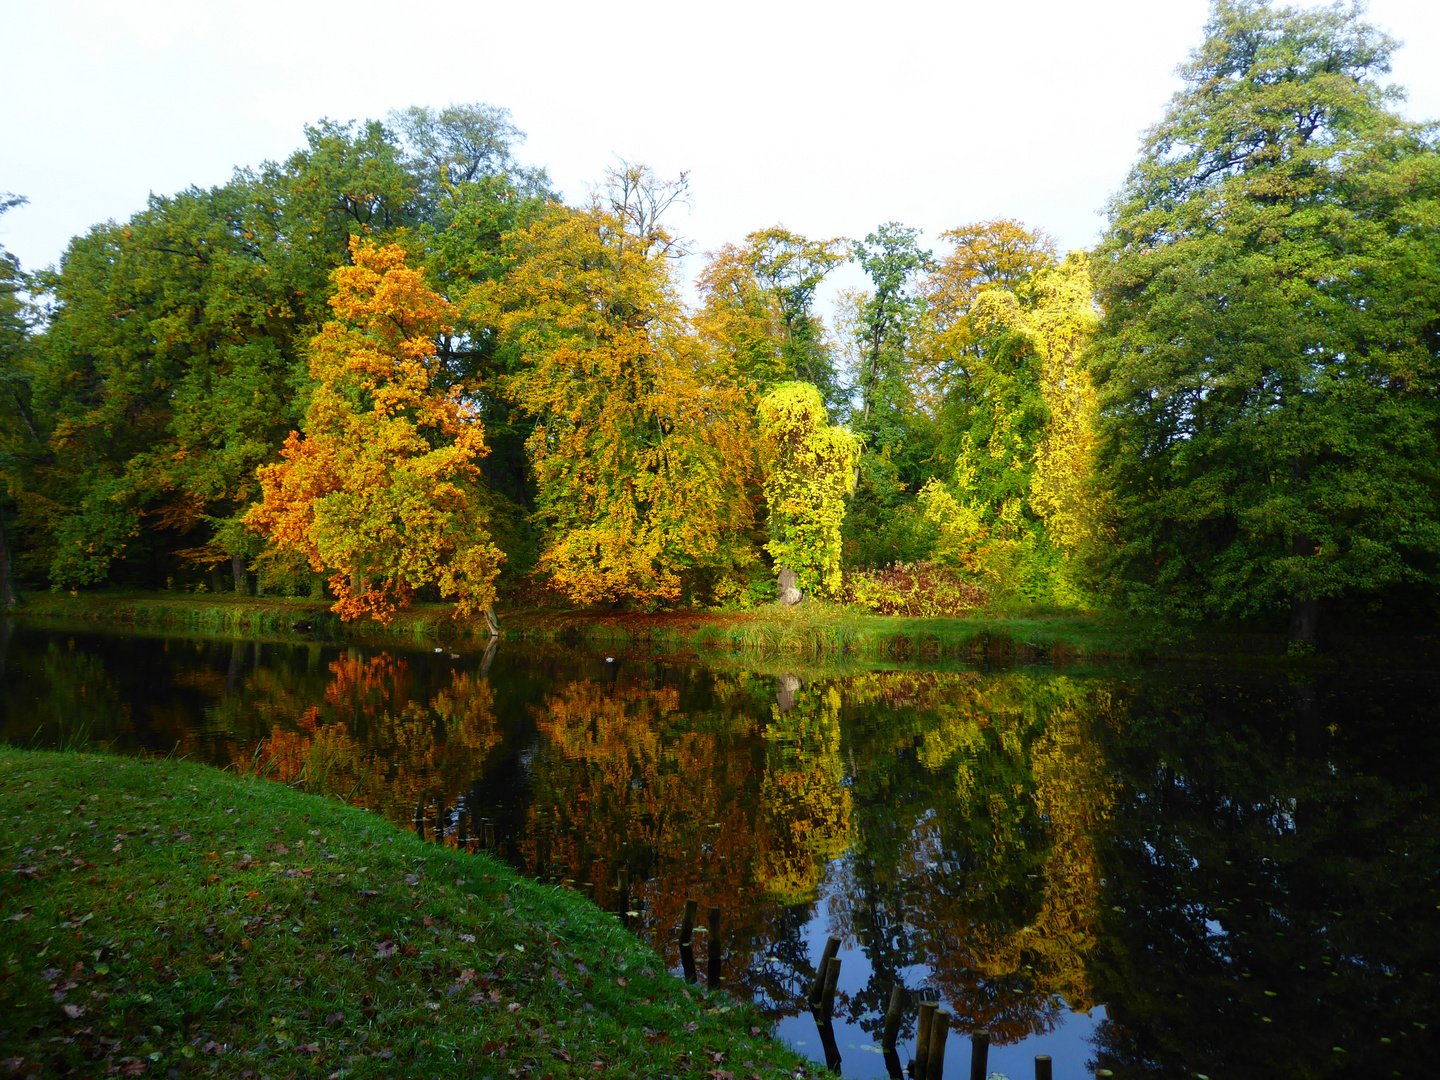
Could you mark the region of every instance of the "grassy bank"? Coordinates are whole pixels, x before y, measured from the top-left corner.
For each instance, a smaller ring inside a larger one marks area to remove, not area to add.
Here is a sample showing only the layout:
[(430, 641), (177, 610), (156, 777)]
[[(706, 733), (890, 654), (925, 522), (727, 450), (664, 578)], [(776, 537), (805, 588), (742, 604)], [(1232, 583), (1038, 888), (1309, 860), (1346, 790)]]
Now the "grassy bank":
[[(1422, 667), (1440, 663), (1440, 636), (1410, 632), (1331, 635), (1322, 655), (1290, 655), (1282, 629), (1252, 626), (1177, 626), (1113, 612), (1067, 612), (992, 609), (952, 618), (916, 618), (876, 615), (851, 607), (809, 600), (793, 608), (771, 606), (740, 612), (500, 611), (504, 639), (573, 649), (624, 650), (633, 655), (744, 663), (925, 663), (941, 660), (994, 663), (1148, 661), (1224, 662), (1229, 664), (1307, 666), (1315, 664)], [(18, 615), (59, 626), (105, 625), (129, 629), (269, 640), (324, 640), (424, 646), (452, 644), (483, 648), (489, 636), (481, 620), (456, 619), (449, 604), (418, 604), (385, 627), (363, 622), (343, 624), (325, 602), (286, 598), (95, 592), (76, 595), (30, 595)]]
[[(691, 612), (631, 613), (555, 611), (501, 611), (502, 631), (508, 640), (638, 649), (671, 655), (814, 658), (852, 656), (904, 661), (942, 658), (1011, 660), (1139, 658), (1182, 647), (1185, 637), (1160, 626), (1109, 613), (981, 613), (959, 618), (910, 618), (881, 615), (809, 600), (794, 608), (767, 607), (744, 612)], [(456, 619), (449, 604), (421, 604), (400, 615), (392, 625), (342, 624), (323, 601), (152, 593), (87, 593), (76, 596), (46, 594), (29, 597), (19, 612), (26, 617), (77, 624), (94, 622), (131, 628), (181, 630), (227, 636), (293, 639), (298, 636), (405, 643), (483, 642), (487, 634), (481, 621)]]
[(614, 918), (577, 894), (527, 881), (497, 862), (424, 843), (372, 814), (266, 782), (236, 778), (191, 763), (0, 749), (0, 854), (9, 870), (0, 903), (0, 1060), (7, 1075), (250, 1076), (598, 1076), (792, 1077), (810, 1067), (767, 1037), (750, 1007), (684, 984)]

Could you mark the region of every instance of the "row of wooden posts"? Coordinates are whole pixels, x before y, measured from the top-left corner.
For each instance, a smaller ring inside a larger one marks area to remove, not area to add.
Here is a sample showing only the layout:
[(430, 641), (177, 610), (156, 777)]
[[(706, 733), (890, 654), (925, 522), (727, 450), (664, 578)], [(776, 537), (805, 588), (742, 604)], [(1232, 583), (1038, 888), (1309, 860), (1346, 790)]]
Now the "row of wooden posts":
[[(488, 821), (474, 821), (473, 814), (468, 813), (462, 796), (456, 807), (456, 845), (462, 849), (467, 848), (473, 832), (473, 837), (482, 848), (493, 849), (496, 845), (495, 824)], [(436, 842), (443, 844), (447, 830), (447, 817), (448, 809), (443, 801), (436, 807), (435, 825), (433, 835)], [(422, 800), (417, 802), (414, 814), (413, 823), (416, 834), (421, 840), (425, 839), (428, 817), (428, 808)]]
[[(908, 990), (898, 985), (892, 989), (884, 1019), (882, 1047), (888, 1073), (897, 1080), (942, 1080), (945, 1051), (953, 1017), (934, 1000), (919, 1001), (915, 1055), (902, 1070), (897, 1049), (897, 1038), (910, 997)], [(839, 956), (840, 938), (831, 935), (826, 942), (806, 999), (817, 1025), (828, 1068), (839, 1073), (841, 1060), (832, 1021), (841, 963)], [(494, 822), (474, 820), (461, 798), (456, 808), (456, 838), (459, 848), (467, 848), (472, 835), (480, 847), (492, 850), (496, 845)], [(711, 906), (707, 913), (707, 988), (718, 989), (721, 983), (721, 907)], [(699, 903), (687, 898), (679, 933), (679, 949), (684, 977), (692, 983), (699, 979), (692, 940)], [(970, 1080), (986, 1080), (988, 1073), (989, 1034), (979, 1032), (972, 1034)], [(623, 867), (616, 873), (620, 916), (628, 924), (629, 872)], [(1034, 1058), (1034, 1080), (1052, 1080), (1052, 1059), (1045, 1054)], [(417, 836), (425, 838), (428, 813), (423, 800), (416, 804), (414, 825)], [(434, 840), (445, 841), (447, 808), (442, 801), (437, 808)], [(1109, 1077), (1109, 1070), (1098, 1070), (1097, 1077)]]

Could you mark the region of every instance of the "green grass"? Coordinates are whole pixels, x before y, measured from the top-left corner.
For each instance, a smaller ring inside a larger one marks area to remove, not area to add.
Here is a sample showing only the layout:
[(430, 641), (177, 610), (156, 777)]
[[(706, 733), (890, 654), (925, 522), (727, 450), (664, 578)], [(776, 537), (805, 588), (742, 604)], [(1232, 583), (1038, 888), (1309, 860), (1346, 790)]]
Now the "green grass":
[(8, 869), (0, 906), (0, 1060), (6, 1075), (212, 1075), (241, 1077), (624, 1076), (792, 1077), (813, 1067), (770, 1039), (752, 1007), (684, 983), (614, 918), (573, 892), (528, 881), (496, 861), (428, 844), (366, 812), (264, 781), (242, 779), (190, 763), (0, 748), (0, 854)]

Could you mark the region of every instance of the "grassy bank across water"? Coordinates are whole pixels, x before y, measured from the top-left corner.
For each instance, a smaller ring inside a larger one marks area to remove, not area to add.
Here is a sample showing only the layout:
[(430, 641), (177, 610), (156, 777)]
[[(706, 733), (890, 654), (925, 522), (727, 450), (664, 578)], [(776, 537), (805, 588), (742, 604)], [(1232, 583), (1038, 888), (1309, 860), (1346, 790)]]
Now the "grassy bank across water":
[[(648, 612), (500, 610), (503, 639), (573, 649), (625, 651), (632, 656), (748, 664), (923, 663), (949, 659), (964, 662), (1219, 662), (1244, 665), (1428, 667), (1440, 662), (1440, 636), (1410, 632), (1332, 635), (1321, 654), (1290, 654), (1282, 630), (1250, 625), (1174, 625), (1110, 611), (979, 610), (961, 617), (918, 618), (875, 615), (859, 609), (811, 600), (789, 609), (774, 605), (738, 612)], [(75, 627), (96, 624), (136, 630), (269, 640), (330, 640), (375, 645), (485, 647), (488, 635), (482, 619), (457, 619), (450, 604), (417, 604), (389, 625), (341, 622), (324, 601), (278, 597), (94, 592), (75, 595), (40, 594), (28, 597), (16, 614), (43, 624)]]
[(0, 1061), (7, 1076), (78, 1074), (362, 1077), (603, 1076), (794, 1077), (813, 1068), (768, 1037), (751, 1007), (685, 984), (613, 917), (574, 892), (527, 881), (499, 862), (426, 843), (362, 809), (189, 763), (0, 748), (0, 856), (9, 870), (0, 898)]
[[(1155, 624), (1108, 613), (986, 613), (954, 618), (912, 618), (880, 615), (809, 600), (792, 609), (773, 606), (741, 612), (691, 612), (631, 613), (558, 611), (501, 611), (502, 635), (508, 640), (635, 649), (676, 656), (757, 658), (779, 656), (814, 658), (842, 656), (891, 660), (958, 659), (1036, 660), (1142, 658), (1183, 646), (1184, 636)], [(46, 594), (29, 597), (18, 613), (23, 617), (72, 624), (96, 623), (138, 629), (187, 631), (226, 636), (290, 639), (313, 636), (381, 643), (437, 644), (449, 641), (483, 642), (487, 635), (482, 621), (457, 619), (448, 604), (420, 604), (400, 614), (390, 626), (340, 622), (325, 602), (284, 598), (95, 592), (74, 596)]]

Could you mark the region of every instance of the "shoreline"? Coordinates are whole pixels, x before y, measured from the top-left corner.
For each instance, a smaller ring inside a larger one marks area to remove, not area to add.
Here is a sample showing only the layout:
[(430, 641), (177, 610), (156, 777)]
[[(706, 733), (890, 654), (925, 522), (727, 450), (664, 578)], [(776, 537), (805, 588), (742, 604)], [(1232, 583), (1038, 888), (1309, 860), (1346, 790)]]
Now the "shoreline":
[[(501, 640), (569, 649), (629, 649), (649, 656), (710, 662), (929, 663), (945, 660), (979, 664), (1210, 663), (1298, 667), (1342, 665), (1401, 666), (1440, 664), (1440, 643), (1433, 634), (1338, 635), (1325, 653), (1289, 654), (1283, 633), (1244, 626), (1175, 626), (1114, 613), (986, 612), (946, 619), (882, 616), (812, 600), (790, 609), (774, 606), (731, 612), (680, 611), (655, 613), (539, 610), (501, 611)], [(399, 614), (392, 624), (342, 623), (325, 601), (279, 597), (196, 596), (137, 592), (31, 596), (10, 616), (42, 625), (111, 627), (150, 632), (184, 632), (289, 642), (306, 641), (421, 647), (452, 644), (483, 648), (489, 639), (483, 618), (457, 619), (450, 604), (419, 604)]]

